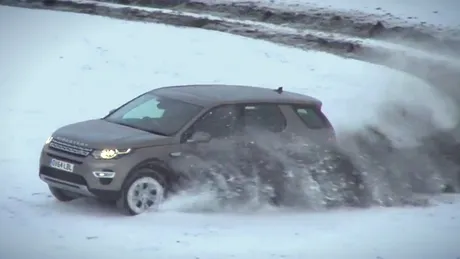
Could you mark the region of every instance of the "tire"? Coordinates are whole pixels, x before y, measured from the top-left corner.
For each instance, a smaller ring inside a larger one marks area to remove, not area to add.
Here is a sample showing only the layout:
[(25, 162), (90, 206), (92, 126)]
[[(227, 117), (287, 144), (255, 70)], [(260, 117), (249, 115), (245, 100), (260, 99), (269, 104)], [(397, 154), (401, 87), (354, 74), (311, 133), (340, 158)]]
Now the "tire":
[(78, 198), (78, 195), (74, 194), (58, 188), (49, 186), (49, 189), (52, 195), (59, 201), (64, 202), (68, 202), (74, 200)]
[(345, 185), (341, 191), (343, 200), (345, 206), (360, 207), (369, 207), (371, 203), (370, 193), (366, 186), (363, 174), (355, 167), (351, 159), (344, 155), (338, 155), (336, 162), (336, 169), (334, 173), (342, 175), (342, 181), (345, 182)]
[(121, 191), (120, 197), (116, 203), (121, 212), (126, 215), (133, 216), (141, 214), (148, 211), (154, 211), (158, 209), (160, 204), (164, 201), (166, 194), (166, 183), (163, 177), (159, 174), (149, 169), (144, 169), (133, 173), (133, 175), (126, 180)]
[(345, 205), (353, 207), (357, 207), (366, 208), (372, 206), (372, 197), (371, 193), (366, 184), (361, 173), (355, 170), (352, 175), (353, 175), (352, 179), (349, 179), (351, 185), (343, 190), (344, 195), (344, 199)]

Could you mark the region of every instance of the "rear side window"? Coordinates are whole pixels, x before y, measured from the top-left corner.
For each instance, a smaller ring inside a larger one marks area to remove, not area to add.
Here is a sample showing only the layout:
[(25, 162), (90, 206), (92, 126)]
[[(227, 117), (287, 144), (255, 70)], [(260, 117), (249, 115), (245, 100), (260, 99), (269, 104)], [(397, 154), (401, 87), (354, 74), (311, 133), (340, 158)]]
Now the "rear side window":
[(294, 110), (307, 127), (311, 129), (320, 129), (332, 127), (331, 126), (329, 122), (325, 116), (321, 111), (320, 109), (314, 106), (294, 106), (293, 108)]
[(257, 104), (253, 105), (244, 105), (243, 115), (244, 123), (246, 127), (263, 129), (273, 132), (280, 132), (284, 130), (286, 126), (286, 121), (284, 116), (279, 108), (277, 104)]

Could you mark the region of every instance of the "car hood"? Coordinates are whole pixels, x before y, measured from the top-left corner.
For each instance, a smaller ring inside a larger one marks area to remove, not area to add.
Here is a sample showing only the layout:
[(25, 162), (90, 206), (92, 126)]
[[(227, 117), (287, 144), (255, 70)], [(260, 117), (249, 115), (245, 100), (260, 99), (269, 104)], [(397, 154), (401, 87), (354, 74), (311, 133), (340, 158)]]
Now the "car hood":
[(102, 148), (129, 148), (164, 145), (172, 144), (173, 138), (154, 134), (125, 126), (109, 122), (101, 119), (91, 120), (76, 123), (65, 126), (57, 130), (53, 135), (55, 138), (64, 138), (71, 141), (75, 141), (93, 148), (101, 149)]

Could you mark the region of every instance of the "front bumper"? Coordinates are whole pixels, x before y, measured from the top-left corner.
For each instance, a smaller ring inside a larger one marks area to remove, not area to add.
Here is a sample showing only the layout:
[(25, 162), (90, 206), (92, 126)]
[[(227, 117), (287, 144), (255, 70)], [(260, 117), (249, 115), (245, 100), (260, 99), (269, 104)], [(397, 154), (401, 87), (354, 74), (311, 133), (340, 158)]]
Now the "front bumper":
[(90, 197), (94, 197), (96, 195), (89, 191), (88, 186), (77, 184), (67, 181), (41, 174), (40, 175), (40, 179), (47, 183), (49, 186), (54, 187), (72, 192), (82, 195)]
[[(42, 151), (40, 158), (39, 178), (50, 186), (62, 189), (85, 196), (90, 196), (111, 199), (116, 199), (120, 192), (124, 180), (131, 168), (129, 164), (123, 161), (123, 158), (111, 161), (103, 161), (94, 159), (92, 156), (81, 157), (55, 150), (45, 146)], [(69, 172), (57, 169), (50, 166), (52, 158), (54, 159), (73, 164), (73, 172)]]

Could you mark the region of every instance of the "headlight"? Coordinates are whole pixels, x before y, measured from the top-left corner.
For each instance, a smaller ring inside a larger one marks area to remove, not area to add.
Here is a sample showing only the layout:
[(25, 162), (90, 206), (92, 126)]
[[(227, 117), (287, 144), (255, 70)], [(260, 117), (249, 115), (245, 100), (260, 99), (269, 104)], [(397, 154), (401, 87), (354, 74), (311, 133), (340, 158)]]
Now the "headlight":
[(104, 160), (114, 159), (120, 156), (128, 154), (131, 152), (131, 149), (105, 149), (101, 150), (96, 150), (92, 152), (92, 156), (97, 159), (106, 159)]
[(45, 143), (45, 145), (48, 145), (53, 139), (53, 137), (51, 136), (49, 137), (48, 138)]

